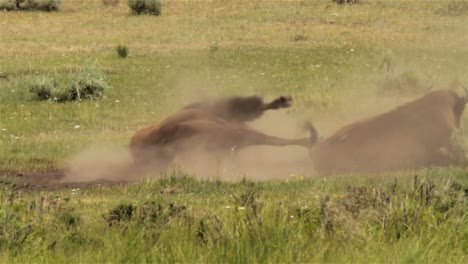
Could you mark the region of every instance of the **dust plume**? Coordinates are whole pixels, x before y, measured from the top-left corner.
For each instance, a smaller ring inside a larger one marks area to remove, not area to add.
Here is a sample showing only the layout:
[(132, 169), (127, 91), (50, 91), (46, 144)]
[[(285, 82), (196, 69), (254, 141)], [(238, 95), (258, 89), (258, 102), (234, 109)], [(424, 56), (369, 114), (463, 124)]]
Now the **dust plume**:
[(137, 176), (137, 170), (132, 165), (132, 159), (128, 148), (113, 146), (97, 145), (88, 148), (71, 157), (68, 161), (65, 177), (62, 182), (128, 182), (136, 180)]
[[(309, 158), (308, 149), (298, 146), (253, 146), (238, 150), (234, 150), (227, 156), (220, 157), (215, 153), (204, 152), (198, 149), (192, 152), (181, 153), (176, 160), (174, 166), (198, 177), (210, 179), (216, 179), (230, 181), (234, 181), (239, 180), (244, 177), (253, 180), (288, 179), (286, 178), (306, 175), (310, 176), (312, 173), (311, 163)], [(287, 138), (307, 137), (308, 135), (303, 128), (303, 120), (294, 118), (289, 115), (283, 110), (265, 113), (258, 121), (248, 124), (254, 129), (265, 133), (269, 135)]]

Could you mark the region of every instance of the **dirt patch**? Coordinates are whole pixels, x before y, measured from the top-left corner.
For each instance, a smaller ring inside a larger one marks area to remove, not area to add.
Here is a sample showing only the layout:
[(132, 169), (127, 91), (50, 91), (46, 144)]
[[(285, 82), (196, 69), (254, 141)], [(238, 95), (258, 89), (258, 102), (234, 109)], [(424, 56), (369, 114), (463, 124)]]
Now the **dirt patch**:
[(81, 188), (99, 185), (120, 185), (129, 183), (129, 181), (124, 181), (98, 180), (86, 182), (69, 182), (65, 180), (66, 174), (65, 170), (32, 171), (16, 171), (13, 170), (9, 171), (0, 171), (0, 183), (11, 185), (14, 189), (37, 190), (54, 190), (70, 188)]

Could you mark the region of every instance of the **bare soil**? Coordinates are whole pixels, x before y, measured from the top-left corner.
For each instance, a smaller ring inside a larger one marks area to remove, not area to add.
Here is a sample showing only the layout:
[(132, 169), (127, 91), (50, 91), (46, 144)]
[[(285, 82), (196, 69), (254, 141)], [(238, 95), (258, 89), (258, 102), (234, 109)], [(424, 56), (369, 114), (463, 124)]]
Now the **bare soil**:
[(74, 182), (64, 181), (66, 173), (66, 171), (64, 170), (30, 171), (9, 170), (11, 171), (0, 171), (0, 184), (11, 185), (14, 189), (37, 190), (54, 190), (72, 188), (82, 188), (99, 185), (120, 185), (129, 183), (129, 181), (123, 181), (99, 180), (84, 182)]

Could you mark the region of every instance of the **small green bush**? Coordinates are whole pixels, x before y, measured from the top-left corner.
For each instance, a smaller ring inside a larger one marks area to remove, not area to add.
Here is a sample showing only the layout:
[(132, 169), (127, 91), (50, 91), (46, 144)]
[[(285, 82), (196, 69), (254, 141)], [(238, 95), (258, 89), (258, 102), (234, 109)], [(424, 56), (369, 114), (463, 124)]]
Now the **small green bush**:
[(27, 10), (32, 11), (36, 10), (43, 11), (58, 11), (61, 3), (61, 0), (0, 0), (0, 9), (7, 10), (7, 11), (18, 10)]
[(126, 58), (128, 55), (129, 51), (127, 46), (123, 45), (118, 45), (116, 49), (117, 53), (118, 53), (119, 57), (124, 58)]
[(16, 10), (16, 0), (0, 0), (0, 10), (10, 11), (15, 10)]
[(153, 15), (157, 16), (161, 15), (162, 4), (161, 0), (130, 0), (128, 1), (128, 5), (130, 8), (132, 13), (136, 15), (145, 14)]
[(110, 88), (106, 82), (104, 77), (104, 73), (94, 65), (83, 70), (82, 70), (74, 80), (72, 80), (66, 91), (64, 95), (70, 101), (82, 100), (91, 99), (95, 99), (103, 97), (105, 90)]
[(59, 83), (55, 79), (45, 76), (39, 76), (41, 77), (36, 77), (30, 80), (29, 89), (29, 91), (33, 94), (32, 96), (32, 100), (37, 100), (35, 101), (43, 100), (47, 100), (51, 99), (54, 92), (59, 89)]
[(58, 11), (60, 6), (61, 0), (29, 0), (29, 9), (32, 10), (52, 11)]
[(43, 76), (34, 78), (29, 81), (29, 90), (32, 94), (32, 100), (53, 100), (58, 102), (77, 101), (93, 99), (97, 99), (103, 97), (106, 90), (111, 87), (106, 83), (104, 73), (94, 64), (82, 70), (75, 76), (71, 76), (67, 85), (66, 82), (59, 82), (58, 78), (54, 78)]

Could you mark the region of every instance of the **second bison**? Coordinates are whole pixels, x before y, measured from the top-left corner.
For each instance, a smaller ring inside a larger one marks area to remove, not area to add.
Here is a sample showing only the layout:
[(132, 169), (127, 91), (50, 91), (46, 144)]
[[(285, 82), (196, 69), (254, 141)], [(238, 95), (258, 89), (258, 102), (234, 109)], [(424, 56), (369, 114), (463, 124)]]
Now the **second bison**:
[(455, 163), (451, 154), (455, 152), (451, 141), (454, 131), (460, 127), (461, 117), (468, 101), (468, 93), (464, 96), (458, 96), (455, 92), (446, 90), (435, 90), (418, 99), (405, 104), (393, 110), (373, 117), (358, 121), (343, 127), (329, 137), (312, 148), (311, 155), (316, 171), (322, 174), (360, 172), (376, 172), (419, 168), (433, 166), (446, 166)]

